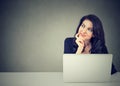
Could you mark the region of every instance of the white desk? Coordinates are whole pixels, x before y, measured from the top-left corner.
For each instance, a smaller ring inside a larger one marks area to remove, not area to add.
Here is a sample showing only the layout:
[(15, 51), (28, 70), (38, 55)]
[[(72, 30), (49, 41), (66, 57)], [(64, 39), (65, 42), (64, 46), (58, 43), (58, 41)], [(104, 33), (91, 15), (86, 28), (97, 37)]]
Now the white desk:
[(0, 76), (0, 86), (120, 86), (120, 72), (116, 73), (117, 74), (112, 75), (111, 81), (110, 82), (102, 83), (64, 83), (63, 80), (63, 73), (61, 72), (4, 72), (2, 73), (1, 71)]

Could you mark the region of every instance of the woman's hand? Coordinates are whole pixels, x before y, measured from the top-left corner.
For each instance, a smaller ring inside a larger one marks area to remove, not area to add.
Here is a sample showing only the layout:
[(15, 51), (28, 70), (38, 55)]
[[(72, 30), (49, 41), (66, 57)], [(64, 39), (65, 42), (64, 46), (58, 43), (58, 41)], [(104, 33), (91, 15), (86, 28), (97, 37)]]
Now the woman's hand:
[(76, 41), (75, 41), (78, 46), (78, 48), (76, 52), (76, 54), (81, 54), (84, 48), (84, 43), (83, 39), (79, 37), (79, 33), (77, 33), (75, 37), (76, 37)]

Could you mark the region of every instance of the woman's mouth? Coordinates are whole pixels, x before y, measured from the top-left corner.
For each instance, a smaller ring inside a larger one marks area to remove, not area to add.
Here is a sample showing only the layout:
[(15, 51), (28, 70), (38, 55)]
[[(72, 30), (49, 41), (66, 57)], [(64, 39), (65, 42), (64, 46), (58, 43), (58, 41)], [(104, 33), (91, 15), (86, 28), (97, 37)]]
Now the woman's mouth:
[(80, 36), (85, 37), (87, 36), (85, 34), (81, 34), (80, 32)]

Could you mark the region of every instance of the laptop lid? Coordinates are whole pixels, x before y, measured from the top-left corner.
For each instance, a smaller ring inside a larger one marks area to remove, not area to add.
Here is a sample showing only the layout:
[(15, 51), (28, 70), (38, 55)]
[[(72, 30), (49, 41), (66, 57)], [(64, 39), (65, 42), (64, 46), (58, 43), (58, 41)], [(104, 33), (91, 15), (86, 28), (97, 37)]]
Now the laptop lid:
[(64, 82), (105, 82), (110, 80), (111, 74), (112, 57), (112, 54), (79, 54), (81, 55), (73, 54), (64, 54), (63, 57), (63, 78)]

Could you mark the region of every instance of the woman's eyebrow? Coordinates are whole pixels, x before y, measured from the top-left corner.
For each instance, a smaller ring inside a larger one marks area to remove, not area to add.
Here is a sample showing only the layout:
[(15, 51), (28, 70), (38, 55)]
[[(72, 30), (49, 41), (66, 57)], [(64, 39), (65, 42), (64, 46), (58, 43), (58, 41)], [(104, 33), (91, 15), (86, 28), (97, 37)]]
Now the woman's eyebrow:
[(94, 27), (88, 27), (88, 29), (92, 29)]
[(86, 26), (83, 22), (82, 25)]

